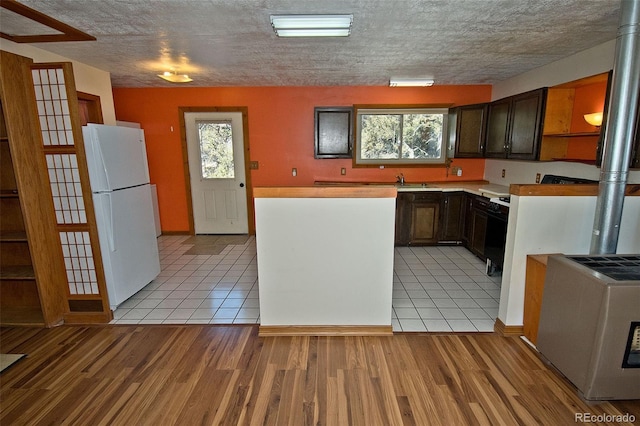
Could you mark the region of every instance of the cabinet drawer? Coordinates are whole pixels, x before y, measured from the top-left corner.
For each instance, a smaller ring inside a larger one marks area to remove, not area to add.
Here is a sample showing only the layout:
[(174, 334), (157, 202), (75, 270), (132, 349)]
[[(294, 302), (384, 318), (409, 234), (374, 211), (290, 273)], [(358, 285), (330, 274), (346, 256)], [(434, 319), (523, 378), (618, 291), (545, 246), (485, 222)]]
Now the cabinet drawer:
[(439, 201), (441, 197), (441, 194), (436, 192), (437, 193), (431, 192), (414, 192), (416, 193), (412, 193), (413, 199), (413, 201), (419, 202), (428, 201)]

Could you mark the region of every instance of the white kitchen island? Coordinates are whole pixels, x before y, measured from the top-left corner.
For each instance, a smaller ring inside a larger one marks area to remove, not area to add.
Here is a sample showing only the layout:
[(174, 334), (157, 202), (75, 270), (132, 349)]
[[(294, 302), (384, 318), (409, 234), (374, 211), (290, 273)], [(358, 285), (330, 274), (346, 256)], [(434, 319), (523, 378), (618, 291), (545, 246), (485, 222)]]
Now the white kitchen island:
[(353, 187), (271, 187), (254, 189), (260, 309), (260, 335), (370, 335), (391, 334), (396, 188), (391, 186), (357, 186)]

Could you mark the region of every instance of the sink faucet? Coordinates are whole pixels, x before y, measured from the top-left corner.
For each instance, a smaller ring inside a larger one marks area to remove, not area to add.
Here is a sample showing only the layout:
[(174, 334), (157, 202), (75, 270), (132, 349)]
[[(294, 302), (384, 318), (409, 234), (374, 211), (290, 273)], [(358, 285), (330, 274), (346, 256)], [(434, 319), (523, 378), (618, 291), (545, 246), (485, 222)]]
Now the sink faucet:
[(397, 184), (398, 183), (402, 186), (404, 186), (405, 182), (405, 179), (403, 174), (401, 172), (400, 174), (396, 176), (397, 180)]

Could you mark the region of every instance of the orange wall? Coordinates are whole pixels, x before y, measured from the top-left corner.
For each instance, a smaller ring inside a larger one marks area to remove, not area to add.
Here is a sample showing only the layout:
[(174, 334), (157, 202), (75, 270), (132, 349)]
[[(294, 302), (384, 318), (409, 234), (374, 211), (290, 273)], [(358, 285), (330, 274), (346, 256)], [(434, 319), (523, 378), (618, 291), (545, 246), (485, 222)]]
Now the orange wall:
[[(259, 161), (259, 170), (251, 170), (253, 186), (298, 186), (311, 185), (317, 180), (394, 182), (397, 173), (403, 173), (409, 182), (482, 179), (484, 174), (484, 159), (455, 159), (453, 165), (463, 168), (463, 177), (447, 177), (444, 168), (352, 168), (351, 159), (314, 159), (314, 106), (351, 106), (355, 104), (442, 104), (460, 105), (490, 101), (491, 85), (472, 86), (437, 86), (426, 88), (351, 87), (261, 87), (203, 88), (113, 88), (116, 119), (140, 123), (145, 132), (151, 180), (157, 184), (160, 213), (163, 231), (188, 231), (188, 216), (179, 126), (178, 107), (209, 106), (248, 107), (250, 155), (252, 161)], [(347, 169), (346, 177), (339, 174), (342, 167)], [(290, 170), (297, 167), (297, 177), (293, 177)]]
[[(572, 115), (571, 130), (572, 133), (590, 132), (598, 132), (597, 128), (587, 123), (584, 119), (584, 114), (603, 111), (606, 93), (607, 82), (602, 82), (578, 87), (575, 90), (575, 95)], [(579, 138), (571, 138), (567, 147), (567, 157), (574, 159), (595, 159), (598, 137), (581, 137)]]

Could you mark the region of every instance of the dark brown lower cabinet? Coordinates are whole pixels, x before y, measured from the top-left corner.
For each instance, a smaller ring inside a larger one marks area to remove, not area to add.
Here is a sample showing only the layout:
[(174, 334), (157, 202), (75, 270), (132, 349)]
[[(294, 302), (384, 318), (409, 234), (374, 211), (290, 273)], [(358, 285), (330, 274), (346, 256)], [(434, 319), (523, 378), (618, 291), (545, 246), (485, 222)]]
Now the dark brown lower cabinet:
[(463, 240), (464, 245), (471, 251), (478, 256), (484, 259), (484, 248), (487, 225), (487, 210), (489, 203), (487, 198), (475, 195), (467, 194), (466, 199), (465, 211), (466, 215), (465, 222)]
[(417, 192), (399, 192), (397, 197), (396, 214), (395, 245), (399, 246), (449, 244), (462, 244), (484, 260), (484, 247), (487, 225), (487, 209), (490, 202), (487, 198), (461, 192)]
[(439, 192), (398, 192), (396, 211), (396, 229), (395, 244), (400, 246), (413, 245), (423, 245), (436, 244), (438, 240), (439, 221), (441, 196)]
[(465, 195), (463, 192), (445, 193), (442, 194), (441, 207), (439, 243), (449, 243), (453, 242), (458, 243), (462, 241), (464, 225), (465, 211), (464, 207)]
[(438, 242), (438, 229), (439, 221), (440, 199), (439, 195), (430, 195), (428, 196), (416, 196), (411, 205), (411, 221), (410, 244), (414, 245), (425, 244), (434, 244)]

